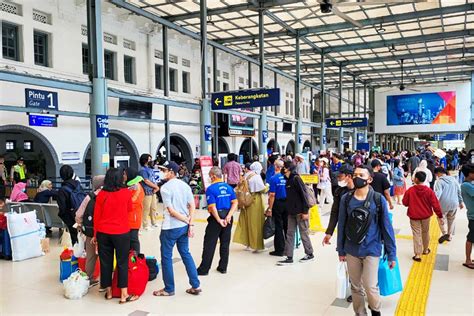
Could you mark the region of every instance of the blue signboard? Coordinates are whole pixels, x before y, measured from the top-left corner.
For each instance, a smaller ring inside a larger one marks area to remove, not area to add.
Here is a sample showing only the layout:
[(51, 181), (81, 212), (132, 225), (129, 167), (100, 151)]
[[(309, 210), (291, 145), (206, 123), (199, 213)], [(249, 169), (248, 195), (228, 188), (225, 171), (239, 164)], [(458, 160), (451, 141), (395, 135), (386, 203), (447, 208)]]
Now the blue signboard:
[(280, 106), (280, 88), (274, 88), (272, 89), (256, 89), (232, 91), (215, 93), (212, 93), (211, 102), (212, 110), (220, 110), (240, 108), (247, 108), (271, 106)]
[(205, 137), (205, 141), (211, 141), (212, 139), (212, 127), (209, 125), (205, 125), (204, 127)]
[(439, 141), (456, 140), (464, 140), (464, 134), (460, 134), (437, 134), (433, 136), (433, 140), (435, 141)]
[(363, 133), (357, 133), (357, 142), (359, 143), (363, 143), (365, 139), (365, 134)]
[(108, 122), (108, 115), (96, 115), (96, 134), (97, 138), (104, 138), (108, 137), (109, 133)]
[(268, 139), (268, 131), (264, 130), (266, 131), (262, 131), (262, 135), (263, 143), (266, 143)]
[(57, 120), (56, 116), (50, 116), (36, 115), (30, 114), (29, 117), (29, 126), (51, 127), (57, 127)]
[(337, 119), (326, 119), (326, 122), (327, 128), (347, 128), (360, 127), (364, 127), (368, 126), (368, 122), (367, 118), (341, 118)]
[(300, 132), (298, 135), (298, 144), (302, 144), (303, 140), (303, 136)]
[(58, 96), (56, 92), (47, 91), (34, 89), (30, 89), (26, 88), (25, 91), (25, 99), (26, 107), (38, 108), (42, 109), (51, 110), (58, 110)]

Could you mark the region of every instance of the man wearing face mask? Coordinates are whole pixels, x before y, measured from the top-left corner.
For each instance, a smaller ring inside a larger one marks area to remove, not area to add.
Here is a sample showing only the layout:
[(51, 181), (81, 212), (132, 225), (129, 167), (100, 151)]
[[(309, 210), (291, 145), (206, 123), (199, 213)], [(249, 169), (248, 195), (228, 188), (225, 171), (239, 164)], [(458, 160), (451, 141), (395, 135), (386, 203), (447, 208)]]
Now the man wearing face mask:
[[(382, 244), (387, 255), (390, 269), (394, 269), (396, 262), (396, 248), (394, 231), (389, 219), (387, 204), (384, 197), (374, 191), (370, 186), (372, 179), (372, 170), (365, 166), (360, 166), (354, 170), (353, 179), (355, 189), (353, 193), (349, 192), (342, 197), (339, 210), (337, 249), (340, 261), (347, 261), (353, 299), (353, 308), (356, 315), (367, 315), (365, 304), (365, 293), (367, 294), (369, 306), (372, 315), (380, 315), (381, 299), (378, 284), (378, 273), (380, 256), (382, 252)], [(354, 230), (360, 224), (366, 226), (367, 230)], [(366, 216), (359, 216), (366, 213)]]
[(158, 192), (159, 188), (154, 181), (154, 173), (152, 168), (150, 168), (150, 163), (152, 163), (152, 159), (151, 155), (147, 154), (142, 154), (139, 159), (141, 167), (139, 174), (143, 179), (141, 183), (145, 192), (145, 197), (143, 201), (143, 208), (142, 229), (147, 230), (152, 230), (149, 221), (150, 217), (152, 227), (158, 227), (157, 218), (157, 198), (156, 193)]
[(353, 168), (349, 165), (345, 163), (339, 170), (337, 177), (338, 182), (338, 186), (334, 194), (334, 202), (331, 209), (330, 217), (329, 222), (323, 242), (323, 246), (330, 244), (330, 240), (332, 236), (337, 225), (339, 214), (339, 208), (341, 199), (343, 195), (350, 191), (354, 191), (353, 174)]

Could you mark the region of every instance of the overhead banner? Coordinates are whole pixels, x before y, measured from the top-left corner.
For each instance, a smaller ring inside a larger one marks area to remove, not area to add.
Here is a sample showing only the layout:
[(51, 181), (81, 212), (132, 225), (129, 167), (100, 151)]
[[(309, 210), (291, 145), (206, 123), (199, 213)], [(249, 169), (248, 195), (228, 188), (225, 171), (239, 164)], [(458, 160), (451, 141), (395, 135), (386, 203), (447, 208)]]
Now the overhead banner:
[(456, 124), (456, 91), (444, 91), (446, 92), (425, 93), (398, 95), (391, 95), (387, 96), (387, 125), (420, 125), (443, 124)]
[(280, 105), (280, 88), (274, 88), (272, 89), (255, 89), (231, 91), (226, 92), (212, 93), (211, 102), (212, 110), (218, 110), (250, 108), (257, 107), (276, 106)]
[(337, 119), (326, 119), (326, 124), (327, 128), (346, 128), (361, 127), (365, 127), (369, 124), (367, 118), (339, 118)]

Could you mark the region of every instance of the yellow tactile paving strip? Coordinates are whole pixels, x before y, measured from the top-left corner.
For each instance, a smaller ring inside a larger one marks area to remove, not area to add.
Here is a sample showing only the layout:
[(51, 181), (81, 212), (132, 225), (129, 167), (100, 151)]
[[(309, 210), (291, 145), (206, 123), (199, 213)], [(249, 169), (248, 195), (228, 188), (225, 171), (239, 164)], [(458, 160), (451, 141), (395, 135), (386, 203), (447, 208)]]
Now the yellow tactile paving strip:
[(432, 276), (435, 263), (438, 245), (438, 238), (440, 231), (436, 218), (433, 216), (430, 222), (430, 244), (431, 254), (422, 256), (422, 263), (414, 262), (411, 269), (406, 282), (404, 285), (404, 289), (399, 300), (395, 314), (397, 316), (418, 316), (425, 315), (426, 307), (430, 289)]

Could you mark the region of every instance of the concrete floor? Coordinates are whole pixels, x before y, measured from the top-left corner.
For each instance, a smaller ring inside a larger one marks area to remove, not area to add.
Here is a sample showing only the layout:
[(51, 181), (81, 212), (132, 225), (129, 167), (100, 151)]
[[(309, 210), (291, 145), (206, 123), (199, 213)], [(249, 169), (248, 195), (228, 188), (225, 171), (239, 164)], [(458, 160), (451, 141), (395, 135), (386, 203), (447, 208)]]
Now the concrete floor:
[[(323, 247), (321, 243), (324, 234), (320, 233), (311, 236), (317, 260), (306, 264), (296, 263), (292, 266), (281, 267), (275, 265), (278, 258), (269, 256), (268, 252), (256, 253), (245, 251), (243, 246), (232, 243), (228, 273), (224, 276), (214, 270), (217, 266), (218, 252), (214, 259), (214, 265), (208, 276), (200, 277), (203, 291), (200, 296), (190, 296), (184, 292), (189, 287), (184, 267), (179, 260), (174, 264), (176, 288), (176, 295), (172, 297), (153, 297), (152, 291), (162, 288), (161, 272), (156, 280), (149, 282), (145, 293), (138, 301), (120, 306), (117, 299), (106, 302), (96, 286), (81, 300), (74, 301), (63, 298), (63, 288), (59, 280), (59, 254), (62, 250), (58, 244), (57, 232), (51, 242), (51, 252), (41, 257), (19, 262), (0, 261), (0, 315), (13, 315), (28, 314), (43, 315), (66, 314), (105, 315), (177, 315), (181, 314), (214, 315), (353, 315), (352, 305), (335, 299), (337, 254), (335, 250), (335, 237), (332, 245)], [(427, 315), (474, 315), (474, 271), (463, 268), (465, 238), (467, 231), (467, 222), (465, 209), (458, 212), (456, 234), (452, 243), (438, 246), (438, 255), (448, 255), (440, 258), (440, 262), (433, 274), (430, 294), (428, 298)], [(394, 228), (402, 238), (397, 239), (398, 254), (402, 277), (405, 281), (412, 265), (412, 241), (402, 236), (411, 234), (404, 206), (397, 206), (394, 212)], [(203, 220), (196, 223), (196, 236), (191, 240), (190, 247), (196, 263), (200, 262), (207, 211), (198, 211), (198, 218)], [(141, 234), (142, 252), (159, 257), (159, 228)], [(382, 315), (394, 315), (400, 294), (383, 298)], [(320, 211), (323, 227), (329, 219), (329, 204)], [(304, 256), (302, 247), (295, 251), (295, 260)], [(266, 240), (267, 245), (272, 246), (271, 240)], [(175, 252), (174, 257), (179, 259), (179, 254)]]

